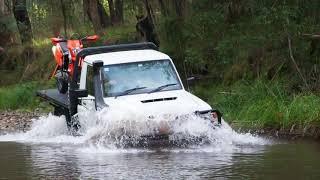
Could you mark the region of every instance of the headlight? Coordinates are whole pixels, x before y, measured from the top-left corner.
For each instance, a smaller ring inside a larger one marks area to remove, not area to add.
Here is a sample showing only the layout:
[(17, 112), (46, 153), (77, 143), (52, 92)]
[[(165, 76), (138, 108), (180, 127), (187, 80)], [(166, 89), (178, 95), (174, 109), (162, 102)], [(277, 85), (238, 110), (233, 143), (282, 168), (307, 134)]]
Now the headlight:
[(203, 118), (211, 121), (212, 122), (219, 122), (217, 123), (221, 124), (221, 120), (222, 114), (217, 110), (208, 110), (204, 111), (196, 111), (195, 114)]

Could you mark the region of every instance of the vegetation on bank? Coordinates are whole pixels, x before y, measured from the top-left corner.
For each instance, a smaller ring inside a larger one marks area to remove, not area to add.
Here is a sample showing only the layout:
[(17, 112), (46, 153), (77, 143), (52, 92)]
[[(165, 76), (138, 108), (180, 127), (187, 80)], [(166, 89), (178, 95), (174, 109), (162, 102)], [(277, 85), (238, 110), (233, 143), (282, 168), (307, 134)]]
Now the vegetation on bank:
[[(289, 88), (284, 85), (287, 83), (281, 81), (271, 82), (264, 80), (249, 81), (241, 80), (229, 86), (220, 84), (216, 82), (196, 82), (191, 88), (192, 92), (206, 101), (212, 106), (220, 110), (223, 114), (224, 118), (227, 122), (239, 127), (256, 128), (266, 128), (289, 129), (293, 126), (303, 128), (310, 125), (316, 127), (320, 126), (320, 97), (313, 93), (300, 93), (296, 95), (291, 94)], [(12, 110), (33, 111), (37, 109), (41, 111), (46, 111), (50, 110), (47, 104), (42, 102), (35, 95), (37, 90), (54, 86), (54, 81), (48, 82), (32, 82), (0, 88), (0, 110)]]
[[(152, 29), (153, 40), (160, 43), (160, 49), (172, 57), (183, 79), (189, 76), (195, 76), (200, 80), (193, 89), (195, 93), (223, 112), (225, 119), (229, 122), (251, 127), (258, 127), (289, 128), (293, 126), (320, 125), (320, 96), (320, 38), (316, 35), (320, 28), (320, 1), (262, 0), (257, 1), (247, 0), (205, 0), (193, 1), (181, 0), (135, 1), (115, 0), (122, 3), (123, 14), (121, 22), (97, 25), (97, 21), (90, 19), (82, 7), (87, 0), (71, 3), (66, 0), (64, 4), (53, 6), (51, 1), (27, 1), (28, 10), (34, 35), (32, 44), (23, 44), (19, 42), (19, 34), (14, 24), (12, 13), (5, 17), (0, 17), (0, 23), (5, 24), (11, 30), (7, 33), (14, 42), (7, 44), (0, 42), (0, 46), (4, 47), (4, 52), (0, 52), (0, 110), (7, 109), (35, 109), (39, 106), (40, 101), (33, 96), (36, 89), (41, 89), (49, 76), (54, 67), (49, 38), (58, 30), (63, 34), (70, 34), (77, 33), (81, 35), (99, 33), (101, 37), (100, 41), (89, 46), (125, 43), (149, 40), (140, 36), (142, 31), (138, 31), (141, 21), (148, 24)], [(109, 1), (105, 0), (97, 0), (98, 8), (104, 7), (104, 11), (107, 15), (111, 15)], [(64, 15), (58, 13), (63, 5), (68, 7)], [(110, 20), (111, 16), (104, 16)], [(6, 35), (1, 32), (0, 36)]]
[(249, 81), (241, 80), (229, 86), (225, 86), (213, 83), (199, 84), (194, 89), (194, 93), (206, 100), (209, 104), (223, 112), (224, 118), (226, 121), (237, 126), (244, 127), (267, 128), (290, 129), (293, 125), (304, 128), (309, 125), (316, 126), (320, 126), (320, 97), (312, 92), (300, 93), (295, 95), (290, 93), (284, 82), (279, 81), (271, 82), (263, 80)]
[(39, 98), (37, 97), (36, 96), (36, 91), (42, 89), (51, 88), (55, 85), (53, 85), (53, 81), (43, 82), (38, 82), (31, 82), (13, 85), (10, 86), (0, 87), (0, 111), (11, 110), (31, 111), (35, 111), (36, 110), (45, 112), (51, 109), (51, 108), (47, 103), (41, 102)]

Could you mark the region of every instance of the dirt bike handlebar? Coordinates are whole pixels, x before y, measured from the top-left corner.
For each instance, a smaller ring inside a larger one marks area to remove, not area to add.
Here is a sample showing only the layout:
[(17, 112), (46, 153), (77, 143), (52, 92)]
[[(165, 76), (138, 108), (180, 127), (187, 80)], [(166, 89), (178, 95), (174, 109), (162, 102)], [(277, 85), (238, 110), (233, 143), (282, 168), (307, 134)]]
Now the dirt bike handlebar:
[[(91, 36), (86, 36), (77, 40), (81, 41), (80, 42), (86, 41), (91, 42), (93, 42), (99, 39), (99, 36), (97, 35), (93, 35)], [(54, 37), (56, 38), (51, 38), (51, 41), (53, 45), (57, 45), (55, 44), (62, 42), (67, 42), (68, 40), (69, 39), (58, 38)]]
[(80, 39), (80, 41), (92, 41), (93, 42), (99, 39), (99, 36), (97, 35), (90, 35), (92, 36), (87, 36), (83, 38)]

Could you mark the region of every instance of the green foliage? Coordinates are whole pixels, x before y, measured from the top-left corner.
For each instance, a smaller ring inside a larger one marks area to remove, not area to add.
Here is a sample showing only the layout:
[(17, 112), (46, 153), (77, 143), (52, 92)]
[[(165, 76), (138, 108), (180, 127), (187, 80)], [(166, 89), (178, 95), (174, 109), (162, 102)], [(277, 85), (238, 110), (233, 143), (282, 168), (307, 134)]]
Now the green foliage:
[[(320, 28), (320, 1), (288, 0), (280, 1), (274, 0), (245, 0), (241, 1), (209, 0), (200, 1), (188, 1), (187, 12), (185, 16), (177, 16), (171, 2), (165, 5), (170, 12), (167, 16), (162, 15), (156, 1), (151, 2), (155, 17), (156, 29), (160, 39), (161, 50), (167, 53), (172, 57), (180, 72), (184, 72), (185, 66), (188, 75), (202, 75), (213, 80), (211, 84), (206, 83), (198, 85), (195, 90), (196, 94), (207, 100), (210, 104), (223, 112), (227, 121), (264, 127), (289, 127), (293, 125), (320, 124), (320, 99), (317, 94), (320, 88), (320, 49), (310, 56), (310, 41), (302, 38), (301, 34), (318, 32)], [(25, 81), (46, 80), (55, 66), (51, 51), (51, 43), (49, 39), (56, 31), (63, 32), (63, 22), (67, 22), (67, 32), (69, 36), (76, 33), (82, 36), (94, 33), (91, 23), (83, 11), (82, 1), (64, 0), (67, 9), (66, 20), (62, 15), (60, 1), (33, 1), (27, 0), (27, 4), (34, 35), (33, 45), (29, 47), (14, 44), (6, 53), (1, 55), (0, 65), (7, 68), (0, 70), (0, 86), (22, 82), (22, 84), (0, 88), (0, 109), (34, 108), (40, 105), (34, 94), (37, 89), (45, 88), (43, 83), (25, 83)], [(103, 30), (101, 39), (90, 46), (133, 42), (137, 41), (135, 25), (136, 21), (135, 15), (140, 15), (143, 11), (144, 5), (142, 1), (134, 0), (124, 2), (124, 14), (126, 24), (109, 27)], [(0, 17), (0, 25), (5, 28), (0, 30), (2, 34), (7, 33), (9, 37), (2, 42), (7, 42), (18, 37), (16, 26), (13, 16), (8, 17)], [(309, 87), (304, 84), (296, 69), (288, 52), (288, 34), (291, 39), (293, 55)], [(107, 1), (103, 0), (102, 3), (108, 12), (108, 6)]]
[(159, 24), (159, 29), (161, 41), (161, 48), (166, 52), (172, 56), (177, 63), (180, 71), (184, 71), (182, 64), (186, 63), (189, 75), (201, 73), (206, 65), (209, 69), (209, 76), (213, 78), (220, 79), (227, 85), (242, 79), (247, 80), (251, 80), (255, 78), (266, 78), (270, 79), (279, 78), (291, 78), (296, 84), (298, 91), (303, 91), (307, 89), (291, 60), (288, 51), (288, 43), (287, 38), (289, 33), (292, 43), (292, 48), (294, 56), (304, 76), (308, 81), (309, 86), (318, 88), (319, 81), (311, 81), (311, 79), (319, 79), (319, 75), (312, 70), (312, 67), (318, 69), (319, 59), (319, 55), (310, 56), (310, 41), (301, 38), (301, 33), (311, 33), (318, 32), (320, 25), (320, 14), (315, 7), (319, 7), (319, 2), (313, 1), (274, 1), (264, 0), (254, 1), (250, 0), (238, 1), (231, 1), (206, 0), (202, 1), (192, 1), (191, 7), (187, 16), (183, 18), (172, 16), (162, 18)]
[(45, 108), (39, 104), (41, 104), (39, 98), (36, 97), (36, 91), (42, 88), (50, 87), (54, 86), (52, 81), (49, 82), (42, 83), (36, 82), (31, 82), (22, 84), (18, 84), (13, 86), (1, 87), (0, 90), (0, 110), (14, 110), (18, 109), (33, 110), (36, 108)]
[(310, 124), (320, 124), (320, 107), (316, 104), (320, 104), (320, 97), (311, 93), (307, 94), (291, 95), (285, 86), (283, 82), (269, 82), (261, 80), (258, 80), (251, 83), (244, 81), (240, 81), (230, 86), (224, 86), (200, 85), (195, 88), (195, 93), (208, 101), (213, 107), (217, 108), (223, 112), (225, 120), (232, 123), (238, 123), (242, 125), (262, 127), (280, 127), (289, 128), (293, 125), (299, 125), (304, 126)]

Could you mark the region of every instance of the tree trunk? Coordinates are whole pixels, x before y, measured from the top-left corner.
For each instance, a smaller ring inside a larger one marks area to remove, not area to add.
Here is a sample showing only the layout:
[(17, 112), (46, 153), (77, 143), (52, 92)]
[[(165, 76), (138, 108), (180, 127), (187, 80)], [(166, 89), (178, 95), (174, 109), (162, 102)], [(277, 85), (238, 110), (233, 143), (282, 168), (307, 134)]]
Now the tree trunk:
[(100, 33), (102, 29), (101, 21), (98, 10), (98, 0), (83, 0), (83, 5), (86, 12), (89, 18), (92, 23), (95, 33), (100, 34)]
[(228, 6), (227, 16), (226, 19), (228, 23), (233, 23), (241, 17), (242, 15), (247, 13), (245, 8), (246, 6), (245, 2), (240, 0), (231, 0)]
[(19, 32), (21, 40), (21, 41), (23, 44), (32, 42), (32, 30), (31, 25), (26, 6), (26, 0), (13, 0), (13, 10), (14, 16), (16, 20), (17, 25)]
[(148, 18), (151, 25), (154, 30), (154, 18), (152, 17), (154, 17), (151, 5), (149, 4), (148, 0), (144, 0), (144, 2), (147, 13)]
[(116, 0), (115, 3), (115, 11), (117, 22), (118, 23), (123, 23), (123, 0)]
[(12, 13), (11, 9), (12, 11), (12, 4), (10, 3), (13, 3), (9, 0), (0, 0), (0, 16), (6, 15), (10, 15)]
[(109, 10), (110, 14), (111, 22), (112, 25), (116, 24), (117, 19), (116, 21), (116, 15), (115, 11), (114, 4), (113, 0), (108, 0)]
[(158, 46), (160, 43), (158, 39), (157, 32), (156, 34), (154, 23), (154, 18), (152, 9), (148, 1), (149, 0), (144, 0), (143, 3), (144, 1), (145, 8), (147, 12), (147, 16), (145, 17), (138, 17), (137, 15), (137, 19), (138, 21), (136, 25), (136, 29), (139, 35), (140, 33), (142, 37), (143, 37), (145, 41), (153, 42), (154, 43)]
[(0, 0), (0, 16), (4, 15), (5, 13), (5, 7), (4, 0)]
[(186, 11), (185, 13), (186, 9), (186, 0), (174, 0), (174, 5), (176, 13), (178, 17), (183, 17), (181, 18), (185, 17)]
[(49, 13), (50, 18), (48, 19), (48, 23), (52, 32), (52, 35), (55, 37), (62, 36), (62, 33), (61, 35), (60, 31), (63, 27), (63, 18), (62, 13), (55, 13), (57, 12), (61, 12), (61, 3), (58, 3), (58, 5), (56, 0), (49, 0), (48, 3), (49, 8), (50, 6)]
[(100, 17), (100, 21), (102, 22), (100, 22), (102, 27), (105, 28), (109, 26), (110, 26), (111, 22), (110, 23), (110, 18), (102, 4), (99, 0), (98, 1), (98, 5), (97, 3), (98, 8), (98, 12)]
[(158, 0), (160, 6), (161, 12), (163, 16), (167, 16), (168, 15), (168, 11), (167, 8), (164, 3), (163, 0)]
[(67, 32), (67, 25), (66, 14), (66, 10), (65, 5), (63, 1), (64, 0), (60, 0), (62, 13), (63, 17), (63, 19), (64, 33), (65, 37), (68, 37)]
[[(0, 45), (1, 47), (5, 47), (10, 44), (15, 42), (16, 41), (14, 33), (10, 28), (11, 26), (11, 22), (7, 20), (8, 18), (9, 20), (12, 15), (12, 9), (11, 2), (9, 1), (4, 0), (0, 0)], [(0, 48), (0, 55), (4, 50), (4, 48)]]

